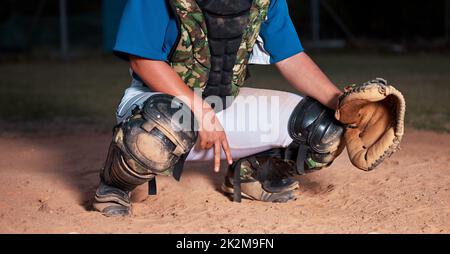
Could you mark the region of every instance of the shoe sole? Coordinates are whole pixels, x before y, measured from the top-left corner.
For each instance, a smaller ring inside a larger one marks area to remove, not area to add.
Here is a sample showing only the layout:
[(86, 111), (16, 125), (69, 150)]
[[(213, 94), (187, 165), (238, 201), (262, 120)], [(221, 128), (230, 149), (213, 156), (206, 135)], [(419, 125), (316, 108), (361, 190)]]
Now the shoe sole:
[[(224, 184), (222, 184), (221, 189), (225, 194), (230, 195), (234, 195), (234, 188), (232, 187), (227, 186)], [(243, 192), (241, 192), (241, 196), (248, 199), (253, 200), (260, 201), (262, 201), (250, 196)], [(291, 188), (287, 189), (286, 192), (291, 191), (293, 191), (299, 188), (299, 186), (297, 185)]]
[[(229, 187), (224, 184), (222, 184), (221, 189), (225, 194), (230, 195), (234, 195), (234, 189), (231, 187)], [(248, 195), (243, 192), (241, 192), (241, 196), (248, 199), (253, 200), (258, 200)]]

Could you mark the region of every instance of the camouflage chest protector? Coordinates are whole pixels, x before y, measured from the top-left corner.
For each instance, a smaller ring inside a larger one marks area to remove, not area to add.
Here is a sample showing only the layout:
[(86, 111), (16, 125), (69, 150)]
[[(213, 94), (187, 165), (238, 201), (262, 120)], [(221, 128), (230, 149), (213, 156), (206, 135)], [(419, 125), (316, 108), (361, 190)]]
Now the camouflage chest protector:
[(270, 0), (170, 0), (171, 5), (177, 17), (180, 32), (178, 42), (171, 53), (170, 64), (187, 85), (194, 89), (200, 89), (204, 98), (211, 96), (217, 96), (221, 98), (223, 107), (216, 105), (215, 110), (219, 111), (227, 106), (226, 101), (227, 96), (236, 96), (240, 87), (244, 83), (247, 73), (247, 66), (250, 54), (258, 36), (261, 24), (266, 18)]

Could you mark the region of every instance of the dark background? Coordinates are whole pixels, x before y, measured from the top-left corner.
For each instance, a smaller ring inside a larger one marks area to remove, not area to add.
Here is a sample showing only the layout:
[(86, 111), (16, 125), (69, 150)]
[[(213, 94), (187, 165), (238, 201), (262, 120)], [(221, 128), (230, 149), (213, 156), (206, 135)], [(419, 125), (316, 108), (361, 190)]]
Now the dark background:
[[(125, 0), (65, 0), (67, 13), (67, 49), (61, 46), (60, 4), (64, 0), (0, 0), (0, 132), (14, 132), (25, 130), (35, 132), (43, 130), (54, 131), (95, 130), (110, 131), (115, 122), (114, 112), (123, 92), (130, 85), (129, 68), (127, 63), (118, 59), (111, 53)], [(306, 51), (334, 83), (341, 89), (349, 84), (365, 82), (376, 77), (383, 77), (404, 93), (408, 106), (406, 121), (407, 127), (450, 132), (450, 0), (423, 1), (419, 0), (374, 1), (342, 0), (288, 0), (291, 16)], [(283, 79), (273, 66), (250, 66), (251, 77), (248, 81), (248, 86), (281, 90), (299, 93)], [(315, 10), (320, 13), (314, 17)]]
[[(384, 0), (370, 1), (348, 0), (321, 0), (319, 9), (320, 13), (320, 37), (325, 43), (319, 43), (313, 38), (311, 0), (288, 0), (293, 21), (304, 44), (311, 49), (320, 48), (379, 48), (397, 50), (444, 50), (449, 47), (450, 21), (450, 0), (442, 0), (424, 1), (418, 0), (402, 0), (390, 1)], [(0, 54), (23, 53), (29, 53), (34, 50), (59, 47), (59, 0), (1, 0), (0, 17)], [(102, 49), (108, 51), (114, 43), (114, 35), (120, 16), (121, 9), (126, 0), (67, 0), (69, 45), (71, 49)], [(327, 43), (329, 39), (339, 40), (337, 45), (332, 43)]]

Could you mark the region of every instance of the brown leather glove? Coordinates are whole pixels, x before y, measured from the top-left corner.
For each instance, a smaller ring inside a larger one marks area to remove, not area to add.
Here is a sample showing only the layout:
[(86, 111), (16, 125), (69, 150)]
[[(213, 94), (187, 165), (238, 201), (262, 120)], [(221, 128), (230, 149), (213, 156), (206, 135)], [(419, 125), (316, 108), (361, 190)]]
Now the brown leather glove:
[(390, 85), (383, 79), (378, 78), (361, 85), (354, 85), (346, 88), (344, 94), (340, 97), (338, 108), (335, 113), (335, 117), (346, 126), (344, 137), (349, 157), (353, 165), (363, 170), (368, 171), (373, 169), (394, 153), (398, 148), (404, 132), (405, 99), (397, 89)]

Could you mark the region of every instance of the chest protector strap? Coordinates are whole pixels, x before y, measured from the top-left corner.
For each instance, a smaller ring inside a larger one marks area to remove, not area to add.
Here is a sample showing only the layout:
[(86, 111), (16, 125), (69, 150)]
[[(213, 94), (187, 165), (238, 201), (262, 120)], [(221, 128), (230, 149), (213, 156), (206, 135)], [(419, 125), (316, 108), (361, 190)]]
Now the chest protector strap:
[(239, 87), (243, 85), (246, 75), (246, 69), (249, 57), (258, 36), (261, 24), (266, 18), (270, 0), (170, 0), (171, 5), (177, 17), (180, 32), (179, 40), (170, 57), (170, 62), (173, 68), (189, 87), (200, 89), (204, 97), (211, 96), (220, 96), (225, 106), (225, 97), (237, 95)]

